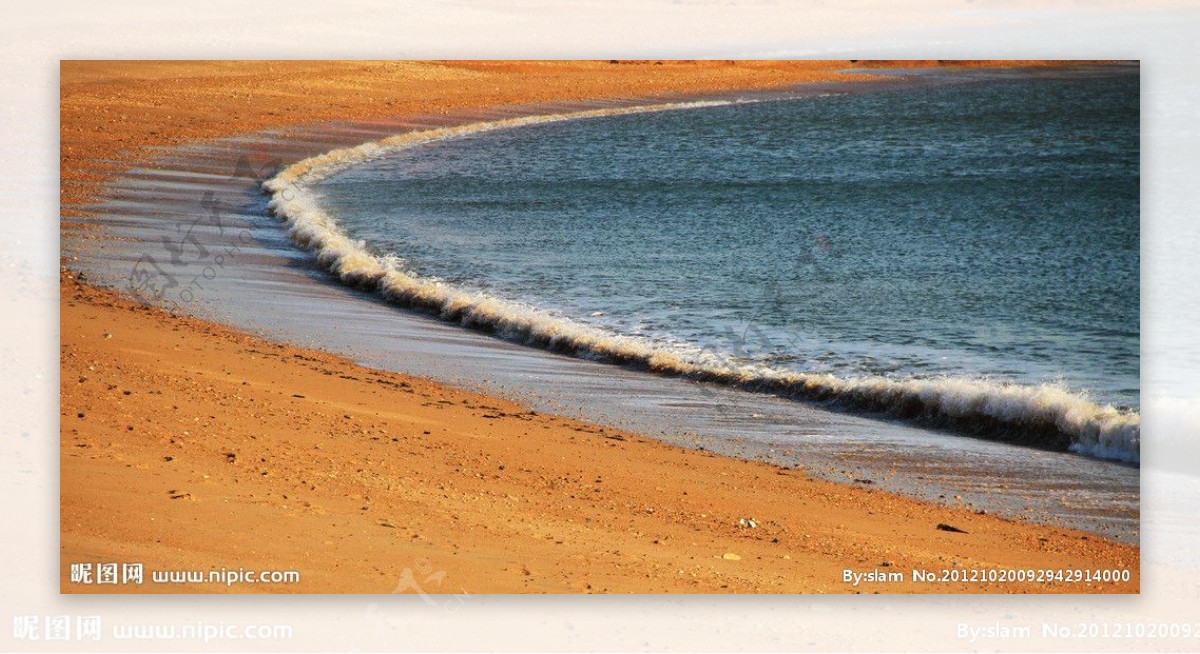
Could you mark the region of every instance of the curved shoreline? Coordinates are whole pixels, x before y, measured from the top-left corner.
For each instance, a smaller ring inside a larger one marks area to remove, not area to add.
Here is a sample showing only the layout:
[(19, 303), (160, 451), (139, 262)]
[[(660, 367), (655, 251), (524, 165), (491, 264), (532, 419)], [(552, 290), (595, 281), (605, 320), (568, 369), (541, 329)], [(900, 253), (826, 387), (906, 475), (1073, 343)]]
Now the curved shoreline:
[(566, 318), (561, 318), (496, 297), (463, 291), (439, 281), (424, 279), (407, 271), (393, 258), (374, 256), (363, 242), (352, 239), (322, 208), (310, 186), (335, 173), (393, 152), (456, 137), (563, 121), (726, 106), (734, 102), (713, 100), (536, 115), (407, 133), (319, 154), (296, 162), (262, 184), (271, 198), (267, 208), (287, 224), (289, 236), (299, 247), (315, 252), (318, 265), (346, 285), (372, 292), (398, 306), (426, 311), (446, 321), (526, 345), (579, 358), (590, 358), (663, 375), (713, 383), (907, 421), (985, 439), (1136, 464), (1140, 457), (1140, 415), (1091, 402), (1086, 396), (1055, 385), (996, 384), (985, 380), (949, 378), (897, 380), (879, 377), (845, 378), (827, 374), (793, 372), (760, 367), (734, 366), (715, 357), (699, 360), (629, 337), (612, 334)]

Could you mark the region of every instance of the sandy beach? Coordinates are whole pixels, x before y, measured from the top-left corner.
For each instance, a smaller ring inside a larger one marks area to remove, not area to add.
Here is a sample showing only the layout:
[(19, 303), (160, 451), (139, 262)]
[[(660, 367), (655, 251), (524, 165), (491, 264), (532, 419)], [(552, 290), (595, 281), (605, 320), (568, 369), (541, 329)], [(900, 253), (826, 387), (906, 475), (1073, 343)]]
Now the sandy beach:
[[(1138, 592), (1140, 550), (1093, 534), (1002, 519), (969, 508), (931, 505), (870, 488), (811, 479), (800, 471), (668, 446), (643, 436), (532, 411), (513, 403), (405, 375), (368, 369), (339, 356), (266, 341), (213, 323), (152, 308), (79, 280), (67, 260), (61, 278), (61, 592), (508, 593), (512, 592), (679, 593)], [(698, 94), (866, 78), (840, 73), (850, 62), (63, 62), (61, 87), (63, 240), (104, 238), (103, 231), (77, 223), (105, 182), (146, 156), (148, 146), (169, 146), (275, 127), (528, 103)], [(299, 571), (298, 583), (87, 585), (71, 580), (71, 563), (140, 562), (149, 570)], [(1128, 582), (913, 581), (913, 569), (955, 578), (1001, 569), (1058, 571), (1128, 569)]]

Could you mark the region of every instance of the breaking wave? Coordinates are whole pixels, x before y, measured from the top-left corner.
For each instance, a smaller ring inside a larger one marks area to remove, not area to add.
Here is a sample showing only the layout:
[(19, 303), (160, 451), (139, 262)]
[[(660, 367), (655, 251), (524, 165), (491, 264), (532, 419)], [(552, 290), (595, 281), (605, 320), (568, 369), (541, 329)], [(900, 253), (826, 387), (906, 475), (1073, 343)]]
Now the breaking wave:
[(1140, 460), (1140, 416), (1137, 412), (1094, 403), (1088, 396), (1055, 384), (1028, 385), (953, 377), (896, 379), (874, 376), (850, 377), (780, 370), (765, 366), (734, 363), (715, 353), (687, 353), (649, 340), (615, 334), (537, 308), (472, 291), (406, 271), (399, 257), (374, 255), (362, 241), (352, 239), (321, 207), (311, 185), (340, 170), (400, 150), (459, 136), (551, 122), (732, 104), (725, 100), (600, 109), (499, 120), (407, 133), (314, 156), (291, 165), (263, 184), (271, 212), (286, 223), (294, 243), (315, 253), (318, 264), (347, 285), (367, 289), (396, 304), (431, 312), (446, 320), (516, 342), (564, 354), (633, 367), (656, 373), (820, 403), (844, 409), (881, 414), (984, 438), (1134, 463)]

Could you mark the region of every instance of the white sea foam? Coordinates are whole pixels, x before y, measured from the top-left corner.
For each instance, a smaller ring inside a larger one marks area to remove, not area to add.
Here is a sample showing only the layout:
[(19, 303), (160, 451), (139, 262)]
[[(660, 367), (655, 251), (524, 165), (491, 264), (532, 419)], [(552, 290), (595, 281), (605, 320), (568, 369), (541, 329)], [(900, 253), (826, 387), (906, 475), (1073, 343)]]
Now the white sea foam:
[(991, 438), (1136, 463), (1140, 455), (1140, 414), (1092, 402), (1087, 396), (1054, 384), (1022, 385), (963, 378), (896, 379), (870, 376), (850, 378), (735, 364), (714, 353), (689, 353), (644, 339), (615, 334), (526, 305), (467, 290), (407, 272), (395, 257), (373, 255), (364, 242), (352, 239), (322, 208), (311, 185), (343, 169), (403, 149), (465, 135), (560, 121), (722, 105), (729, 101), (707, 101), (602, 109), (507, 119), (406, 133), (357, 146), (333, 150), (295, 163), (264, 183), (272, 213), (287, 223), (293, 242), (316, 253), (317, 263), (346, 284), (368, 289), (397, 304), (433, 312), (446, 320), (528, 345), (577, 356), (637, 367), (659, 374), (679, 376), (803, 400), (824, 402), (846, 409), (880, 413)]

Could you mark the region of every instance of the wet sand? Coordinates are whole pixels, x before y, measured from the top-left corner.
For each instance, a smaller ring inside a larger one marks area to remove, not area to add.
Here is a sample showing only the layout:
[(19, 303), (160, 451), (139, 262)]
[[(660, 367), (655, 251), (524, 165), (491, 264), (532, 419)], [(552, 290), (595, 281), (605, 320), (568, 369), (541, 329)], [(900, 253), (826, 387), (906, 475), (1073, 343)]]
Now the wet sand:
[[(1137, 592), (1139, 549), (1082, 532), (1024, 524), (956, 508), (934, 506), (871, 489), (809, 479), (795, 470), (675, 448), (639, 436), (529, 411), (516, 404), (397, 374), (370, 370), (338, 357), (268, 342), (196, 319), (171, 316), (77, 281), (69, 272), (62, 279), (62, 588), (64, 592), (390, 592), (395, 590), (443, 592)], [(144, 146), (177, 144), (271, 127), (508, 104), (714, 92), (839, 79), (846, 62), (720, 63), (381, 63), (262, 62), (67, 63), (63, 64), (62, 151), (64, 238), (104, 238), (73, 223), (105, 181), (145, 155)], [(69, 582), (70, 562), (138, 561), (152, 570), (227, 568), (299, 570), (299, 584), (88, 586)], [(1129, 568), (1132, 580), (1119, 584), (913, 583), (911, 570), (1008, 568)], [(903, 572), (904, 582), (845, 584), (845, 570)]]

